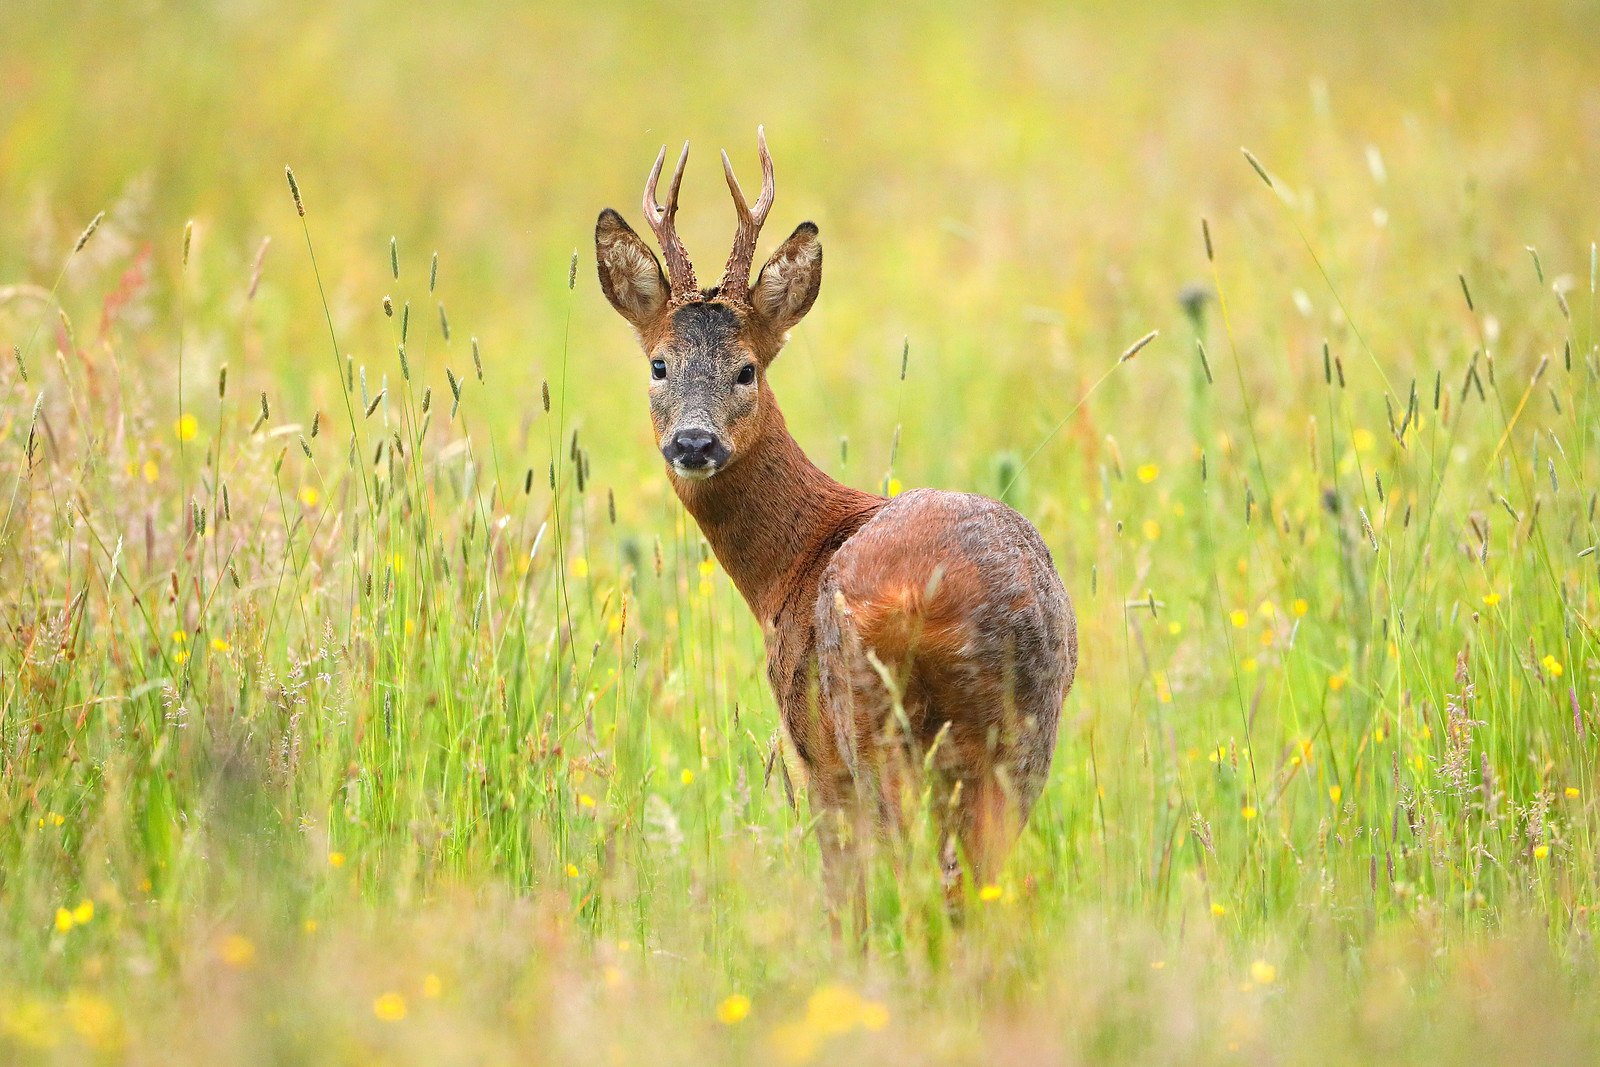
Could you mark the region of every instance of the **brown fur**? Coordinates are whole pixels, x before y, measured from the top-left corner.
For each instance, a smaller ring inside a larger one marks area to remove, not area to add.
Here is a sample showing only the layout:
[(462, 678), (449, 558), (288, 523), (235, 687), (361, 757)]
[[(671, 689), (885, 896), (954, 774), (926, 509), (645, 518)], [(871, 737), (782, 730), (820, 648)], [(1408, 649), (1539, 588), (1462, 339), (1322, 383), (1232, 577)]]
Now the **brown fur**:
[[(764, 630), (768, 673), (788, 740), (808, 775), (834, 903), (853, 892), (862, 907), (859, 845), (905, 828), (924, 764), (931, 768), (941, 824), (980, 881), (992, 880), (1044, 785), (1052, 756), (1060, 709), (1076, 670), (1075, 615), (1046, 547), (1026, 518), (996, 501), (964, 494), (919, 489), (888, 500), (840, 484), (810, 462), (788, 432), (765, 375), (791, 328), (810, 307), (820, 286), (821, 252), (815, 227), (805, 223), (774, 253), (747, 292), (671, 293), (654, 255), (614, 212), (606, 211), (596, 228), (601, 285), (616, 309), (634, 324), (647, 357), (664, 362), (668, 377), (651, 383), (652, 418), (663, 450), (684, 424), (709, 430), (728, 448), (728, 459), (709, 476), (691, 479), (668, 467), (673, 487)], [(751, 360), (760, 368), (752, 385), (733, 385), (740, 368)], [(951, 888), (959, 885), (959, 867), (947, 856)]]

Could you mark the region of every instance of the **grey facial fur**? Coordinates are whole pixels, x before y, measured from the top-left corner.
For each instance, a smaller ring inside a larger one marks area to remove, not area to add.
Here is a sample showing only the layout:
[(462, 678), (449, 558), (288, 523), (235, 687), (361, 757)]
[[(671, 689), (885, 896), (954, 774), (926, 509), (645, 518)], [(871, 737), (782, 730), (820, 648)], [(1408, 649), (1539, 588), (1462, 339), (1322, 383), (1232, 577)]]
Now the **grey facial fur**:
[(740, 320), (736, 311), (717, 303), (693, 303), (674, 312), (668, 339), (649, 355), (666, 363), (666, 378), (649, 382), (651, 411), (662, 454), (682, 478), (709, 478), (735, 458), (738, 450), (738, 423), (756, 411), (759, 398), (759, 371), (749, 384), (739, 384), (740, 371), (755, 360), (739, 341)]

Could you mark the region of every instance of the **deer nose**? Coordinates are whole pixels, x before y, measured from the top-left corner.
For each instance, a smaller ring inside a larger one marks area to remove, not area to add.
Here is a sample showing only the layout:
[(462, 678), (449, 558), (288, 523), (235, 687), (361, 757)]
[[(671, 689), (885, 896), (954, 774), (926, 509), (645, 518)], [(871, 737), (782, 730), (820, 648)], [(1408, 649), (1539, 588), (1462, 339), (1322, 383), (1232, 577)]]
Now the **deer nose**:
[(696, 470), (719, 466), (726, 458), (727, 450), (713, 433), (703, 429), (693, 428), (676, 432), (667, 447), (663, 449), (664, 456), (673, 465), (687, 469)]

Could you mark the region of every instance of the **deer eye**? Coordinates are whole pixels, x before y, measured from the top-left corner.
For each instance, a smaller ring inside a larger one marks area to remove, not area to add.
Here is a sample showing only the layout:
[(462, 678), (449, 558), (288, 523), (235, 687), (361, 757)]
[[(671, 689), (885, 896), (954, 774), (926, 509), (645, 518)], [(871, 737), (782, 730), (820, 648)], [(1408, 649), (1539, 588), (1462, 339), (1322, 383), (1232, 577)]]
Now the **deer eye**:
[(653, 359), (650, 363), (652, 378), (656, 380), (664, 380), (667, 376), (667, 366), (665, 361), (661, 359)]
[(752, 363), (743, 365), (736, 379), (738, 385), (748, 385), (754, 383), (756, 372), (755, 364)]

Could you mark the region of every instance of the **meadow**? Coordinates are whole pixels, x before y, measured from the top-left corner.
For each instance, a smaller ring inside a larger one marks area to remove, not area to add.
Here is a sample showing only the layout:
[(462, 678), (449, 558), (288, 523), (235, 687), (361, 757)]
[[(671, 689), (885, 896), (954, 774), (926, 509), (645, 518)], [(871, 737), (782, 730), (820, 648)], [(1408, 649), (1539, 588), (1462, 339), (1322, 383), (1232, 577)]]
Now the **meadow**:
[[(1589, 5), (1043, 4), (705, 5), (85, 4), (54, 0), (0, 11), (0, 1061), (26, 1063), (1593, 1062), (1600, 1053), (1600, 525), (1600, 261), (1600, 46)], [(840, 480), (886, 494), (929, 485), (1001, 496), (1038, 525), (1074, 598), (1082, 650), (1048, 788), (1001, 880), (971, 888), (963, 924), (952, 924), (924, 834), (873, 873), (864, 953), (830, 937), (804, 785), (781, 751), (758, 628), (672, 494), (648, 426), (645, 359), (594, 283), (593, 219), (611, 205), (638, 227), (642, 179), (660, 144), (694, 141), (678, 227), (696, 258), (720, 263), (734, 224), (715, 150), (752, 175), (758, 122), (777, 160), (777, 202), (760, 257), (803, 218), (818, 222), (827, 256), (821, 298), (771, 372), (791, 430)]]

